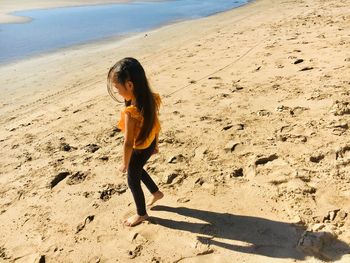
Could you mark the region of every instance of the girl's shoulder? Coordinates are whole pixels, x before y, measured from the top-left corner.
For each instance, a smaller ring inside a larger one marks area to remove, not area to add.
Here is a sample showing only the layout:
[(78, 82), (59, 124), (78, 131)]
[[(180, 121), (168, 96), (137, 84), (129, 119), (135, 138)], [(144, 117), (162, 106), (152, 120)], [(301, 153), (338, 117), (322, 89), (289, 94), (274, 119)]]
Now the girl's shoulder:
[(130, 117), (139, 121), (141, 121), (143, 119), (142, 115), (139, 111), (138, 109), (135, 105), (131, 105), (124, 108), (123, 112), (125, 115), (126, 113), (130, 115)]

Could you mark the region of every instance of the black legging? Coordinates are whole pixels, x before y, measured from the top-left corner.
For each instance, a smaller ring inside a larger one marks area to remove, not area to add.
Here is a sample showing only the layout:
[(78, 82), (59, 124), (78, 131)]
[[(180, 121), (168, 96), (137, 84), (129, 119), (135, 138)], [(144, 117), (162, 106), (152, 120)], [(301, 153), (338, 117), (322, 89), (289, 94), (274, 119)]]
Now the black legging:
[(136, 204), (137, 209), (137, 213), (140, 217), (146, 214), (145, 198), (141, 186), (140, 179), (145, 184), (148, 189), (152, 194), (158, 191), (158, 187), (148, 174), (143, 168), (147, 161), (151, 156), (155, 148), (156, 144), (156, 138), (148, 148), (139, 150), (140, 149), (133, 149), (128, 168), (128, 184), (131, 191)]

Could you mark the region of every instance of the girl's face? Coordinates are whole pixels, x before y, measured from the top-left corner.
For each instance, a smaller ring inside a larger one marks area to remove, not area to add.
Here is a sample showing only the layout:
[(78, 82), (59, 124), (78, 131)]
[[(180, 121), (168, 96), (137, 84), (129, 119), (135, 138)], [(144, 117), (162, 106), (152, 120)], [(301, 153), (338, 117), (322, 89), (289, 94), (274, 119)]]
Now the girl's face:
[(114, 82), (113, 85), (114, 87), (123, 98), (128, 101), (134, 99), (133, 90), (133, 83), (130, 81), (126, 81), (125, 85), (117, 82)]

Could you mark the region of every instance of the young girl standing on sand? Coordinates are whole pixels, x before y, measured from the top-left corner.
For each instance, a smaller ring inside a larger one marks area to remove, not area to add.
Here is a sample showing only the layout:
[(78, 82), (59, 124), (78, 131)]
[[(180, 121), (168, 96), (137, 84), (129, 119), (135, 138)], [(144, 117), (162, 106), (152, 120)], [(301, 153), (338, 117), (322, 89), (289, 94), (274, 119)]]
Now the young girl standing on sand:
[(118, 126), (124, 134), (123, 157), (123, 162), (120, 168), (121, 172), (127, 172), (128, 185), (131, 190), (137, 209), (137, 214), (128, 218), (123, 222), (127, 226), (135, 226), (148, 218), (146, 211), (145, 198), (141, 186), (141, 180), (152, 194), (151, 200), (146, 205), (151, 205), (155, 202), (163, 197), (163, 193), (159, 190), (157, 186), (143, 167), (152, 154), (158, 152), (158, 136), (160, 129), (160, 124), (158, 118), (158, 113), (161, 100), (158, 94), (152, 92), (150, 88), (143, 68), (139, 62), (133, 58), (124, 58), (116, 63), (109, 71), (107, 78), (108, 87), (117, 90), (120, 95), (124, 98), (125, 107), (121, 113), (121, 117)]

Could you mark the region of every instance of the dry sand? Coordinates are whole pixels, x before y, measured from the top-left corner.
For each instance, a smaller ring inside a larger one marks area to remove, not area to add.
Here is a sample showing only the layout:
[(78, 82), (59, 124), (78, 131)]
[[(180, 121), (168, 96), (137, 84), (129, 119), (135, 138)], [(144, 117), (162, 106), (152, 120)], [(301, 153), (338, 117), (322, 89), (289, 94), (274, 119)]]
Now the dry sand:
[[(48, 262), (318, 262), (326, 261), (350, 262), (350, 138), (349, 134), (350, 110), (350, 29), (349, 0), (291, 0), (283, 1), (261, 0), (241, 8), (203, 19), (175, 24), (121, 41), (111, 41), (77, 47), (0, 67), (1, 106), (0, 165), (0, 262), (37, 262), (44, 259)], [(108, 68), (123, 56), (136, 56), (144, 65), (154, 90), (161, 94), (164, 102), (161, 111), (162, 130), (159, 153), (150, 159), (147, 168), (166, 196), (149, 210), (150, 220), (132, 228), (124, 227), (120, 221), (136, 211), (124, 176), (117, 171), (121, 158), (122, 135), (115, 129), (122, 106), (114, 103), (107, 93), (105, 81)]]

